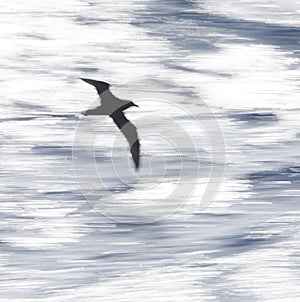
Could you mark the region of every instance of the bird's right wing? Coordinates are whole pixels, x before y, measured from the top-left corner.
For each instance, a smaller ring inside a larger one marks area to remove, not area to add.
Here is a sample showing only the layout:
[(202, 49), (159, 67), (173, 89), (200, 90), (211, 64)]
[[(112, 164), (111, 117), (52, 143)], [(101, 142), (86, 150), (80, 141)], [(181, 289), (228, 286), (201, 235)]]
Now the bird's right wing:
[(111, 117), (126, 138), (130, 146), (130, 151), (132, 155), (135, 165), (136, 169), (140, 168), (139, 167), (140, 155), (140, 143), (139, 141), (136, 127), (127, 119), (121, 110), (119, 110), (114, 112), (111, 116)]

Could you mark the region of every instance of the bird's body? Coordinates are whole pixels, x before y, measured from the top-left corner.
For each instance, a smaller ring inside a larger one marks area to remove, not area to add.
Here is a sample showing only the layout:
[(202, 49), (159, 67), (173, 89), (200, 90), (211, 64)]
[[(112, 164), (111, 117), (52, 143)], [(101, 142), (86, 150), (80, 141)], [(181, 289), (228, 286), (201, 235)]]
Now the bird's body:
[(101, 101), (101, 105), (93, 109), (85, 111), (84, 115), (109, 115), (109, 116), (115, 112), (115, 111), (120, 110), (122, 111), (132, 106), (136, 106), (135, 104), (130, 101), (128, 101), (122, 100), (116, 97), (108, 90), (105, 91), (100, 94)]
[(86, 116), (91, 115), (106, 115), (110, 116), (126, 138), (130, 146), (130, 151), (132, 155), (135, 165), (136, 169), (140, 168), (139, 167), (140, 149), (140, 145), (136, 128), (124, 115), (123, 111), (130, 107), (134, 106), (139, 107), (131, 101), (126, 100), (122, 100), (114, 96), (109, 89), (110, 85), (108, 83), (89, 79), (82, 79), (82, 80), (94, 86), (99, 94), (101, 101), (101, 105), (93, 109), (88, 110), (82, 113)]

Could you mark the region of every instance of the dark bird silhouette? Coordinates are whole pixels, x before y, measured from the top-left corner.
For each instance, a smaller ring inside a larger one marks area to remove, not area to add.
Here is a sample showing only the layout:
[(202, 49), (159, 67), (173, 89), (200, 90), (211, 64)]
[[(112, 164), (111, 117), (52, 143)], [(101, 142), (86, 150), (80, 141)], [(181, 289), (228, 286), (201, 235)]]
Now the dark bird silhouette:
[(93, 109), (82, 112), (82, 114), (86, 116), (91, 115), (106, 115), (110, 116), (126, 138), (130, 146), (130, 151), (137, 170), (139, 168), (140, 154), (140, 143), (139, 141), (136, 127), (126, 118), (123, 112), (126, 109), (132, 106), (139, 107), (131, 101), (122, 100), (114, 96), (109, 89), (110, 85), (106, 82), (98, 81), (90, 79), (80, 78), (89, 84), (93, 85), (96, 89), (100, 97), (101, 105)]

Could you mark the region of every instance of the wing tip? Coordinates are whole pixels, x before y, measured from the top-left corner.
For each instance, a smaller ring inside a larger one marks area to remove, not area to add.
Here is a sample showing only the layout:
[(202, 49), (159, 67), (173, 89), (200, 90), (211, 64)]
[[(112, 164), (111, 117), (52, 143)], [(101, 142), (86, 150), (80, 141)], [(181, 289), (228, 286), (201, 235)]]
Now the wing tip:
[(138, 171), (139, 169), (139, 162), (135, 162), (135, 170)]
[(132, 145), (130, 149), (133, 161), (135, 166), (135, 167), (136, 172), (139, 168), (140, 164), (140, 143), (138, 139), (132, 144)]

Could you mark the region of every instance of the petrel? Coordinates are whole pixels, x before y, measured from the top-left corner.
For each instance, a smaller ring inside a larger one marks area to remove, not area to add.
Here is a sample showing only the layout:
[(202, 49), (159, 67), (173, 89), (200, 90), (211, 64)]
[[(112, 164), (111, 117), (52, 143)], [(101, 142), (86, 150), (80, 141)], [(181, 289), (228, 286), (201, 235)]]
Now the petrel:
[(140, 168), (139, 167), (140, 155), (140, 143), (139, 141), (136, 127), (125, 117), (123, 111), (132, 106), (139, 107), (131, 101), (126, 100), (122, 100), (114, 96), (109, 89), (110, 84), (100, 81), (90, 79), (82, 78), (81, 79), (89, 84), (93, 85), (96, 89), (100, 97), (101, 105), (93, 109), (82, 112), (82, 114), (86, 116), (91, 115), (106, 115), (110, 116), (126, 138), (130, 146), (130, 150), (136, 169)]

